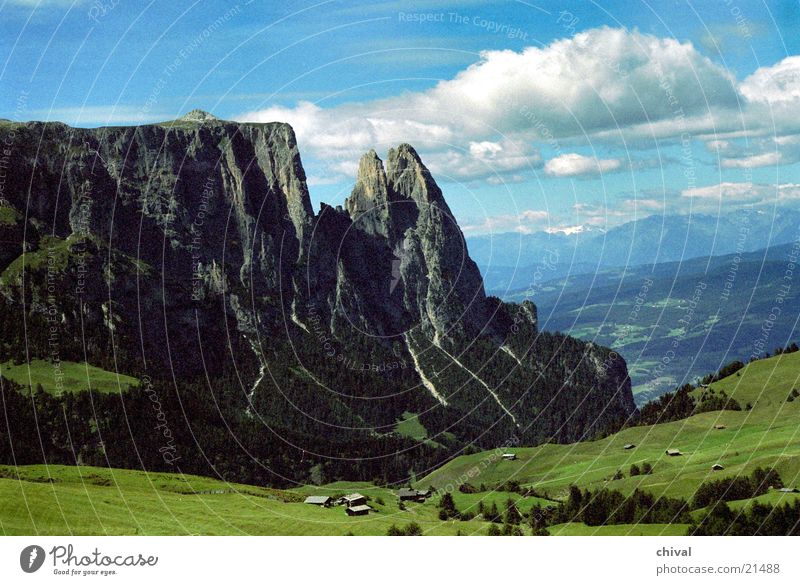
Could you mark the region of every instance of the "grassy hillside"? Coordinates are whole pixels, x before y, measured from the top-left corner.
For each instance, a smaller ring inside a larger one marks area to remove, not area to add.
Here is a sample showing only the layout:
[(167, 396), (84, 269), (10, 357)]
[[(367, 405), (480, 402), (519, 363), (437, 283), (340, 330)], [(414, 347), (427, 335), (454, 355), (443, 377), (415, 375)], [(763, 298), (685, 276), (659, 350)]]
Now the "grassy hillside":
[[(393, 491), (368, 484), (338, 483), (319, 488), (309, 487), (291, 491), (265, 489), (192, 476), (83, 467), (51, 466), (28, 466), (19, 468), (0, 467), (0, 533), (7, 535), (33, 534), (114, 535), (142, 534), (153, 535), (197, 534), (210, 535), (384, 535), (392, 524), (402, 527), (415, 521), (425, 534), (442, 535), (485, 533), (489, 523), (481, 521), (439, 521), (435, 501), (408, 504), (401, 511)], [(369, 496), (374, 512), (364, 517), (348, 517), (342, 507), (322, 508), (301, 503), (305, 496), (314, 493), (329, 495), (346, 494), (354, 491)]]
[(0, 375), (18, 384), (25, 386), (30, 386), (35, 389), (40, 384), (46, 392), (53, 394), (87, 390), (104, 393), (116, 393), (138, 385), (138, 380), (132, 377), (107, 371), (84, 363), (80, 363), (63, 361), (56, 364), (43, 360), (33, 360), (28, 364), (15, 364), (8, 362), (0, 364)]
[[(456, 509), (470, 516), (495, 505), (502, 511), (509, 497), (524, 515), (535, 506), (550, 507), (565, 499), (571, 485), (594, 490), (605, 487), (628, 495), (638, 487), (652, 494), (690, 499), (701, 483), (714, 479), (746, 475), (758, 467), (775, 467), (787, 487), (800, 484), (800, 400), (786, 401), (792, 389), (800, 385), (800, 352), (754, 362), (733, 375), (710, 385), (715, 392), (722, 390), (743, 404), (752, 403), (751, 410), (707, 412), (677, 422), (626, 429), (602, 440), (572, 444), (498, 450), (459, 457), (419, 481), (418, 487), (434, 486), (452, 491)], [(340, 482), (318, 487), (305, 486), (290, 490), (265, 489), (194, 476), (85, 467), (51, 466), (4, 467), (0, 467), (0, 534), (189, 534), (384, 535), (393, 524), (401, 528), (414, 521), (428, 535), (487, 534), (491, 523), (479, 518), (457, 521), (439, 519), (438, 495), (423, 503), (407, 503), (401, 508), (393, 490), (367, 483)], [(685, 535), (688, 524), (620, 524), (600, 527), (571, 522), (548, 527), (552, 535)], [(342, 507), (318, 508), (301, 502), (309, 494), (336, 496), (355, 491), (367, 495), (375, 511), (366, 517), (348, 518)], [(772, 504), (796, 500), (800, 495), (772, 490), (754, 500)], [(652, 474), (631, 476), (631, 465), (652, 464)], [(508, 482), (519, 482), (522, 494), (497, 489)], [(735, 511), (749, 505), (752, 499), (730, 502)], [(670, 458), (664, 452), (668, 448), (679, 449), (684, 455)], [(501, 454), (510, 451), (517, 454), (515, 462), (502, 459)], [(463, 493), (457, 488), (467, 482), (476, 493)], [(532, 533), (527, 521), (520, 524), (523, 534)], [(711, 471), (715, 462), (724, 465), (724, 471)], [(408, 432), (420, 432), (407, 418)], [(703, 513), (702, 509), (691, 512), (694, 519)]]
[[(490, 487), (512, 480), (552, 498), (564, 499), (571, 484), (593, 489), (605, 487), (629, 494), (637, 487), (657, 495), (690, 498), (701, 483), (708, 480), (745, 474), (760, 466), (774, 466), (787, 486), (800, 485), (800, 400), (785, 401), (794, 386), (800, 387), (800, 352), (754, 362), (736, 374), (711, 385), (715, 389), (723, 390), (744, 405), (750, 401), (753, 410), (708, 412), (670, 423), (626, 429), (605, 439), (566, 445), (548, 444), (533, 448), (509, 449), (517, 454), (517, 461), (504, 461), (491, 451), (459, 457), (421, 480), (420, 485), (457, 486), (466, 481), (474, 485), (482, 483)], [(632, 464), (640, 466), (646, 462), (653, 466), (653, 474), (631, 477), (629, 471)], [(684, 455), (671, 458), (664, 453), (667, 448), (680, 450)], [(723, 465), (724, 471), (712, 471), (710, 467), (716, 463)], [(617, 471), (622, 471), (623, 479), (613, 479)], [(623, 449), (626, 444), (636, 444), (632, 450)]]
[(428, 434), (427, 431), (420, 421), (417, 414), (409, 412), (404, 412), (401, 419), (397, 424), (395, 431), (400, 435), (416, 439), (421, 441), (428, 438)]
[(558, 536), (682, 536), (686, 534), (687, 525), (681, 524), (642, 524), (603, 526), (588, 526), (582, 523), (571, 522), (554, 526), (549, 529), (551, 535)]
[[(749, 403), (754, 406), (753, 416), (761, 418), (771, 413), (777, 415), (786, 414), (785, 408), (791, 404), (786, 402), (793, 388), (800, 390), (800, 351), (750, 363), (736, 373), (710, 385), (709, 389), (723, 390), (743, 406)], [(704, 390), (697, 389), (694, 394), (698, 394)]]

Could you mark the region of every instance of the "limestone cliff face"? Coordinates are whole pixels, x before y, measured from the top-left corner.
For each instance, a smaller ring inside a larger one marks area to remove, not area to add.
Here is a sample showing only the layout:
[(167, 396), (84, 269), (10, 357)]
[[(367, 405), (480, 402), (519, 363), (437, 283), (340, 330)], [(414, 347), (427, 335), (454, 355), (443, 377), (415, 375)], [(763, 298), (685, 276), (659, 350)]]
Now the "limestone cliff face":
[[(63, 351), (78, 343), (80, 314), (75, 309), (75, 291), (79, 289), (87, 317), (100, 319), (103, 303), (114, 305), (121, 324), (117, 332), (125, 352), (137, 346), (137, 337), (156, 354), (151, 361), (183, 372), (201, 369), (199, 355), (180, 357), (171, 365), (163, 356), (167, 349), (186, 345), (186, 332), (170, 334), (170, 328), (189, 327), (198, 316), (201, 324), (232, 330), (235, 340), (242, 333), (255, 335), (257, 322), (276, 320), (283, 313), (277, 299), (294, 294), (290, 276), (302, 253), (313, 214), (294, 133), (287, 124), (240, 125), (207, 118), (199, 121), (190, 119), (159, 125), (120, 128), (78, 129), (59, 124), (17, 124), (0, 130), (13, 132), (12, 169), (5, 191), (8, 207), (14, 210), (14, 220), (3, 224), (2, 284), (5, 296), (13, 301), (14, 293), (45, 296), (32, 278), (24, 288), (20, 268), (46, 265), (53, 248), (65, 251), (59, 273), (71, 280), (52, 301), (64, 305)], [(217, 304), (218, 294), (227, 299), (231, 318), (224, 324), (220, 312), (195, 311), (201, 304)], [(90, 332), (88, 343), (104, 349), (111, 343), (109, 331)], [(86, 262), (106, 269), (84, 275)], [(119, 258), (134, 259), (133, 270), (125, 270)]]
[(360, 229), (368, 234), (378, 235), (388, 240), (395, 235), (391, 225), (390, 216), (393, 200), (390, 200), (386, 175), (382, 162), (375, 151), (371, 150), (361, 158), (354, 188), (351, 195), (345, 202), (345, 208), (351, 219), (357, 221)]
[(76, 129), (60, 124), (0, 124), (0, 139), (13, 142), (0, 225), (0, 310), (6, 326), (0, 343), (7, 353), (26, 343), (31, 356), (48, 354), (53, 323), (60, 359), (86, 360), (130, 373), (203, 379), (224, 373), (240, 382), (249, 407), (274, 424), (315, 434), (357, 427), (389, 430), (404, 412), (417, 412), (428, 431), (488, 445), (514, 434), (520, 441), (569, 440), (616, 428), (634, 409), (625, 362), (604, 348), (539, 332), (534, 304), (510, 305), (485, 295), (482, 279), (441, 191), (415, 150), (405, 143), (389, 151), (385, 165), (373, 150), (362, 157), (354, 187), (343, 208), (324, 206), (314, 214), (294, 134), (287, 124), (235, 124), (195, 111), (183, 119), (162, 124), (122, 128)]

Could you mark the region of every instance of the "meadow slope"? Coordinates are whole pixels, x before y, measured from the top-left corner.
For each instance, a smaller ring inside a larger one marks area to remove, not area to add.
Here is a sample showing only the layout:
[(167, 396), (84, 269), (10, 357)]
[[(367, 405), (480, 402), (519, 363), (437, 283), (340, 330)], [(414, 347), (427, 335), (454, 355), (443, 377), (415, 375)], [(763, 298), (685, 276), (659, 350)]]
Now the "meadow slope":
[[(663, 424), (628, 428), (603, 439), (566, 445), (547, 444), (531, 448), (498, 449), (458, 457), (416, 482), (416, 486), (451, 491), (457, 510), (470, 516), (495, 504), (502, 511), (510, 497), (523, 515), (536, 506), (551, 506), (566, 498), (570, 485), (591, 489), (606, 488), (630, 494), (636, 487), (653, 494), (690, 499), (699, 485), (708, 480), (748, 474), (757, 467), (775, 467), (786, 486), (798, 486), (800, 478), (800, 400), (788, 400), (793, 389), (800, 387), (800, 352), (753, 362), (733, 375), (710, 385), (715, 392), (724, 391), (745, 407), (740, 411), (714, 411)], [(439, 519), (438, 494), (424, 503), (399, 504), (393, 489), (368, 483), (337, 483), (280, 490), (237, 484), (197, 476), (75, 466), (0, 466), (0, 534), (118, 535), (126, 534), (380, 535), (386, 534), (390, 527), (416, 523), (425, 535), (486, 534), (491, 523), (478, 518), (462, 521)], [(576, 522), (549, 527), (552, 535), (660, 535), (685, 534), (687, 524), (588, 526)], [(322, 508), (301, 503), (310, 494), (337, 496), (356, 491), (366, 495), (374, 511), (369, 516), (349, 518), (342, 507)], [(797, 494), (772, 491), (755, 499), (773, 504), (797, 498)], [(652, 474), (630, 476), (631, 464), (652, 464)], [(511, 481), (520, 483), (522, 493), (510, 493), (501, 486)], [(680, 449), (682, 456), (668, 457), (665, 449)], [(516, 461), (502, 459), (504, 452), (516, 453)], [(734, 509), (748, 505), (749, 501), (731, 502)], [(532, 529), (523, 521), (522, 532), (529, 535)], [(711, 471), (712, 464), (724, 465), (723, 471)], [(466, 484), (473, 494), (458, 490)]]

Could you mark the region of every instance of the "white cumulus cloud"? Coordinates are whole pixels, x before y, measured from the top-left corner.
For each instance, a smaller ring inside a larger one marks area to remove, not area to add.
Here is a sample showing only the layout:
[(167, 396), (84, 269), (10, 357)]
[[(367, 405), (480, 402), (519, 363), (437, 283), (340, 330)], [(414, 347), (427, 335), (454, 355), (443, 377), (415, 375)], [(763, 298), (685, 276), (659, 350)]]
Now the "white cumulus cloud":
[(745, 97), (752, 102), (761, 102), (773, 104), (797, 103), (800, 99), (800, 56), (789, 56), (773, 66), (759, 68), (742, 82), (739, 89)]
[(716, 185), (687, 189), (681, 192), (684, 197), (706, 200), (719, 200), (739, 202), (762, 203), (794, 201), (800, 199), (800, 184), (789, 183), (773, 185), (761, 184), (749, 182), (724, 182)]
[[(244, 113), (236, 118), (245, 121), (286, 121), (294, 126), (303, 150), (332, 166), (345, 159), (356, 160), (368, 148), (384, 150), (401, 142), (412, 142), (431, 166), (448, 163), (448, 175), (462, 179), (491, 178), (503, 173), (517, 177), (525, 168), (535, 168), (542, 163), (533, 145), (558, 146), (559, 141), (619, 137), (643, 126), (660, 136), (677, 136), (686, 131), (717, 131), (718, 111), (736, 109), (742, 101), (733, 76), (696, 50), (691, 43), (628, 30), (603, 27), (582, 32), (571, 38), (558, 40), (544, 47), (533, 46), (520, 50), (483, 51), (478, 62), (449, 79), (443, 80), (430, 89), (372, 101), (325, 107), (303, 101), (292, 107), (273, 107)], [(617, 162), (600, 162), (600, 170), (613, 170)], [(734, 126), (740, 119), (731, 114)]]
[(549, 212), (542, 210), (525, 210), (517, 214), (503, 214), (485, 217), (481, 221), (469, 223), (462, 228), (466, 234), (483, 233), (496, 233), (512, 231), (520, 233), (532, 233), (544, 229), (548, 222), (549, 218)]
[(773, 151), (739, 158), (729, 158), (722, 161), (723, 168), (751, 168), (778, 165), (781, 161), (782, 156), (780, 152)]
[(544, 169), (546, 174), (557, 177), (570, 177), (596, 175), (622, 169), (622, 161), (619, 159), (599, 159), (595, 157), (584, 156), (576, 153), (570, 153), (564, 154), (549, 160), (545, 164)]

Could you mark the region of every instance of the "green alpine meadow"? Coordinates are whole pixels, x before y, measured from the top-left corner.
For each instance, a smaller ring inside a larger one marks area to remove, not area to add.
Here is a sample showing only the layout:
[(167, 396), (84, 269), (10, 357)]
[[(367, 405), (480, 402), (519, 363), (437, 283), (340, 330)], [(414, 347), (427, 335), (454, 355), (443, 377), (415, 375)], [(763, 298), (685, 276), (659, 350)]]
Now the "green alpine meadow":
[[(69, 465), (0, 466), (0, 522), (6, 534), (141, 535), (382, 535), (408, 532), (421, 535), (664, 535), (719, 534), (720, 518), (753, 523), (759, 533), (769, 534), (771, 524), (793, 527), (800, 509), (800, 435), (798, 428), (800, 352), (793, 351), (754, 361), (702, 387), (681, 389), (693, 406), (682, 418), (662, 423), (633, 425), (602, 438), (575, 443), (496, 449), (457, 456), (408, 485), (345, 481), (283, 489), (235, 483), (195, 475)], [(308, 505), (307, 496), (323, 496), (335, 501), (352, 493), (363, 494), (371, 509), (365, 517), (349, 517), (342, 505)], [(397, 494), (403, 489), (431, 491), (427, 499), (404, 501)], [(704, 407), (704, 403), (721, 398), (720, 409)], [(634, 507), (632, 515), (620, 514), (621, 507)], [(669, 413), (659, 409), (655, 416), (669, 418)], [(724, 534), (731, 533), (731, 525), (722, 524)], [(407, 415), (399, 425), (411, 426)], [(664, 403), (676, 403), (671, 395)]]
[(788, 0), (714, 2), (619, 0), (329, 0), (292, 2), (122, 2), (115, 0), (3, 0), (0, 4), (0, 583), (39, 578), (115, 577), (117, 583), (200, 581), (441, 582), (508, 581), (643, 583), (657, 577), (798, 582), (792, 536), (800, 536), (800, 5)]

